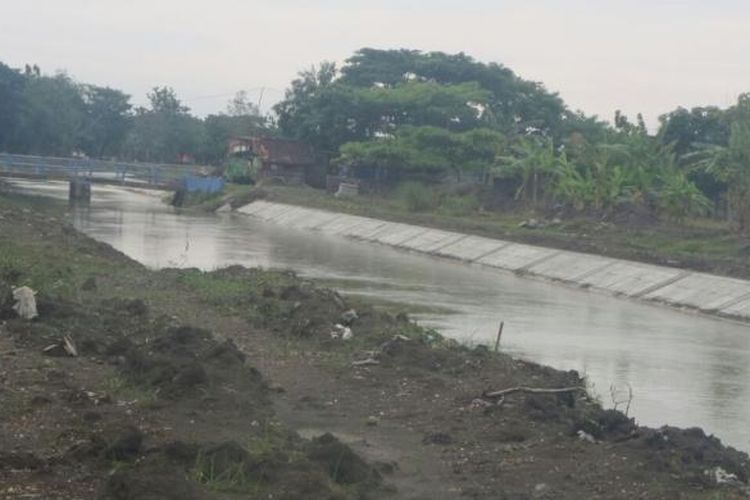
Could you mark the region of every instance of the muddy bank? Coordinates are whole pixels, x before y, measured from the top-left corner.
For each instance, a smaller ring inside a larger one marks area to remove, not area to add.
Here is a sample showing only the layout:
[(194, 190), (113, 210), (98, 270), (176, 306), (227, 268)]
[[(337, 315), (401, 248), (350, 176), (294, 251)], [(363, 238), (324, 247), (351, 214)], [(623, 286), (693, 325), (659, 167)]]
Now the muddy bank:
[[(285, 272), (234, 267), (209, 273), (193, 270), (149, 271), (108, 247), (81, 236), (60, 220), (0, 198), (0, 286), (27, 285), (37, 290), (40, 317), (28, 322), (15, 317), (7, 296), (0, 301), (0, 342), (2, 409), (0, 496), (20, 498), (31, 493), (50, 498), (240, 498), (273, 496), (279, 498), (743, 498), (750, 469), (747, 456), (694, 429), (647, 429), (618, 412), (606, 411), (582, 389), (585, 383), (576, 372), (562, 372), (487, 351), (460, 346), (414, 324), (404, 315), (388, 313)], [(561, 393), (542, 394), (519, 391), (500, 397), (487, 397), (487, 392), (515, 387), (573, 388)], [(65, 336), (74, 342), (78, 355), (73, 357), (59, 346)]]

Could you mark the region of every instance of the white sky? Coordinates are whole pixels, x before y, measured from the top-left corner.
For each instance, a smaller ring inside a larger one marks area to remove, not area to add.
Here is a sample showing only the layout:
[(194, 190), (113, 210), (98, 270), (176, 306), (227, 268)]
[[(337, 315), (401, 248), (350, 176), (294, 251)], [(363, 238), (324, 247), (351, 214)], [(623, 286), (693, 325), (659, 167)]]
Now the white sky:
[(735, 0), (525, 0), (381, 0), (377, 1), (339, 0), (302, 1), (298, 0), (214, 0), (210, 2), (189, 0), (0, 0), (0, 61), (15, 67), (36, 62), (47, 73), (63, 68), (80, 81), (119, 88), (132, 95), (134, 103), (144, 103), (146, 91), (156, 85), (171, 85), (195, 113), (202, 115), (222, 109), (235, 90), (244, 89), (256, 100), (261, 87), (266, 87), (263, 109), (278, 99), (296, 72), (322, 60), (342, 61), (360, 47), (438, 50), (453, 53), (462, 51), (482, 61), (502, 62), (524, 78), (541, 81), (551, 90), (559, 92), (571, 108), (610, 119), (618, 107), (631, 116), (641, 111), (650, 125), (656, 124), (658, 115), (680, 106), (731, 105), (740, 92), (750, 91), (750, 2)]

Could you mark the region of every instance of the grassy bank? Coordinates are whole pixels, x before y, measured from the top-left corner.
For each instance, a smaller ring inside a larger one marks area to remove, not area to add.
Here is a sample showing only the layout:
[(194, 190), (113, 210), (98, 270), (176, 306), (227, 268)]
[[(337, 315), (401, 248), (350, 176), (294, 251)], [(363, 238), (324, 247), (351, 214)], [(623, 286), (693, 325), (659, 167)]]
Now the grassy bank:
[[(467, 348), (362, 300), (348, 299), (286, 271), (232, 268), (208, 272), (191, 269), (149, 270), (121, 254), (74, 231), (57, 206), (39, 213), (30, 203), (0, 196), (0, 396), (0, 486), (1, 497), (88, 498), (421, 498), (742, 498), (750, 472), (747, 455), (725, 447), (698, 429), (645, 429), (620, 412), (605, 410), (583, 390), (585, 383), (576, 372), (562, 372), (477, 348)], [(29, 322), (16, 317), (9, 295), (11, 285), (37, 289), (40, 317)], [(503, 397), (487, 395), (485, 391), (518, 387), (567, 389), (559, 394), (512, 391)], [(69, 356), (61, 346), (65, 337), (75, 345), (78, 356)], [(351, 328), (350, 339), (337, 338), (345, 331), (337, 323)]]
[(419, 204), (412, 203), (397, 194), (391, 196), (365, 195), (343, 199), (337, 199), (323, 191), (310, 188), (276, 186), (264, 188), (270, 200), (372, 217), (387, 220), (421, 225), (482, 236), (651, 263), (735, 277), (750, 278), (750, 241), (747, 237), (732, 233), (722, 223), (711, 220), (698, 220), (683, 224), (666, 222), (642, 224), (630, 222), (600, 222), (584, 217), (569, 217), (532, 229), (519, 226), (522, 222), (541, 217), (531, 212), (516, 210), (511, 212), (474, 210), (472, 203), (460, 201), (460, 197), (447, 205), (414, 211)]

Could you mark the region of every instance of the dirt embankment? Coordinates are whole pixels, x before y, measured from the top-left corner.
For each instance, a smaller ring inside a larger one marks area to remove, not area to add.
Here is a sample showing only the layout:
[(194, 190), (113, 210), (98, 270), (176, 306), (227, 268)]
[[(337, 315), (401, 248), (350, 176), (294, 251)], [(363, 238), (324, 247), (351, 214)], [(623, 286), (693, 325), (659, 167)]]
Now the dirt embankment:
[[(0, 198), (0, 408), (0, 498), (253, 498), (745, 498), (750, 470), (749, 458), (696, 429), (648, 429), (618, 412), (604, 410), (585, 393), (580, 375), (511, 359), (483, 348), (467, 349), (411, 322), (403, 315), (391, 315), (285, 272), (234, 267), (209, 273), (192, 270), (148, 271), (110, 248), (83, 237), (61, 221)], [(28, 285), (38, 291), (39, 318), (29, 321), (17, 318), (7, 295), (11, 285)], [(488, 397), (485, 391), (518, 387), (575, 388), (562, 393), (540, 394), (517, 391), (502, 397)], [(78, 356), (71, 356), (64, 346), (66, 336), (74, 345)]]

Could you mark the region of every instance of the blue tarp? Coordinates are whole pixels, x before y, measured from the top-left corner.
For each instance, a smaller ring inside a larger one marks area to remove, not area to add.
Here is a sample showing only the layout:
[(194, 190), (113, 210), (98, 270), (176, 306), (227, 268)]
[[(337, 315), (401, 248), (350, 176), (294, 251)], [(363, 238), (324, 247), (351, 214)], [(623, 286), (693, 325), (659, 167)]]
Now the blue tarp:
[(208, 177), (188, 176), (183, 179), (183, 187), (188, 192), (198, 192), (211, 194), (219, 192), (223, 190), (225, 185), (225, 180), (221, 177)]

